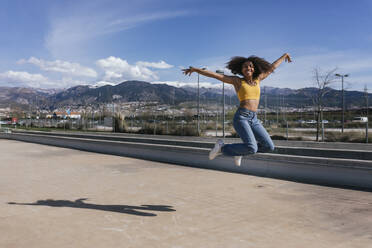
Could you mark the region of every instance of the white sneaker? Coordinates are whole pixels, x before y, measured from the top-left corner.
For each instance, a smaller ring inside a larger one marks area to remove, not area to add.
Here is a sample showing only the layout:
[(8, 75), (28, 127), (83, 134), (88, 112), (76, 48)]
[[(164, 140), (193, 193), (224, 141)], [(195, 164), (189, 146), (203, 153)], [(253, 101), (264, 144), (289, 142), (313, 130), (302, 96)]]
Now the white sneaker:
[(224, 140), (218, 139), (214, 147), (210, 152), (209, 155), (209, 159), (212, 160), (216, 157), (221, 154), (221, 149), (224, 144), (223, 141)]
[(236, 166), (240, 166), (241, 164), (242, 156), (234, 156), (234, 162)]

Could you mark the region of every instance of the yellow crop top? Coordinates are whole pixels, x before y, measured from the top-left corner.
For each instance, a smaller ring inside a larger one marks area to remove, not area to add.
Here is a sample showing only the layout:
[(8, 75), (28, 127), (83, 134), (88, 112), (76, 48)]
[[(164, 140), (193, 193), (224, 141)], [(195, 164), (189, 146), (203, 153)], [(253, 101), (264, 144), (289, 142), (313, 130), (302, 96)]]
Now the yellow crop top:
[(257, 78), (256, 81), (255, 79), (256, 85), (249, 85), (245, 80), (241, 80), (241, 86), (237, 94), (240, 102), (241, 101), (253, 99), (256, 100), (260, 99), (260, 82)]

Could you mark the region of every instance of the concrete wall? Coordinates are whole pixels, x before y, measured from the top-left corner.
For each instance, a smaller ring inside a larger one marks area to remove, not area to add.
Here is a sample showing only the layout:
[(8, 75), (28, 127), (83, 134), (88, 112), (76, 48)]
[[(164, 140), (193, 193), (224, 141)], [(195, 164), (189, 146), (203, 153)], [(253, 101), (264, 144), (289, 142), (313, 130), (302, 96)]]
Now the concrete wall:
[(231, 157), (220, 156), (211, 162), (208, 158), (209, 149), (205, 148), (178, 146), (172, 145), (129, 142), (110, 140), (100, 140), (84, 138), (56, 136), (50, 135), (18, 133), (8, 134), (1, 133), (0, 138), (12, 139), (22, 141), (76, 149), (93, 152), (138, 158), (143, 159), (195, 167), (209, 169), (248, 174), (308, 183), (341, 187), (355, 187), (361, 189), (372, 189), (372, 162), (368, 161), (353, 161), (338, 159), (312, 158), (306, 158), (299, 156), (289, 156), (274, 154), (259, 154), (243, 158), (242, 165), (239, 167), (235, 166)]

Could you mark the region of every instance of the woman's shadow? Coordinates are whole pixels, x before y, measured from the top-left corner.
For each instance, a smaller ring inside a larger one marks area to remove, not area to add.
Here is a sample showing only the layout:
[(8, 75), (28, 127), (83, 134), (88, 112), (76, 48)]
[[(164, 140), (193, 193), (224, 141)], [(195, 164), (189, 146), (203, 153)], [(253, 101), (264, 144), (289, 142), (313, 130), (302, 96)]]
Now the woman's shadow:
[(89, 198), (81, 198), (74, 201), (64, 200), (55, 200), (51, 199), (43, 200), (39, 200), (34, 203), (24, 203), (8, 202), (8, 204), (17, 205), (35, 205), (55, 207), (62, 207), (81, 208), (98, 210), (115, 212), (135, 215), (142, 216), (158, 216), (154, 213), (142, 212), (145, 211), (157, 211), (166, 212), (177, 211), (173, 209), (172, 210), (172, 206), (160, 205), (143, 205), (139, 206), (121, 205), (105, 205), (93, 204), (82, 202)]

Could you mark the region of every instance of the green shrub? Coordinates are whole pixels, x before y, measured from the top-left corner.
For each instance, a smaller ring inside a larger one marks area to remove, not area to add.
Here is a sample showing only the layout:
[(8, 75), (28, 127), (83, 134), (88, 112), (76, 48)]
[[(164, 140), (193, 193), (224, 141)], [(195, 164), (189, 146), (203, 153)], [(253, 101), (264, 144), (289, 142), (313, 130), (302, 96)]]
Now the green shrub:
[(117, 113), (114, 118), (114, 128), (115, 132), (126, 132), (127, 129), (125, 120), (125, 116), (120, 113)]
[(142, 128), (137, 131), (137, 133), (142, 134), (154, 134), (154, 128), (155, 130), (155, 134), (160, 135), (164, 134), (166, 133), (163, 127), (161, 126), (156, 126), (156, 130), (154, 124), (150, 124), (146, 123)]
[[(329, 132), (330, 133), (326, 133), (325, 141), (328, 142), (344, 142), (361, 143), (365, 143), (366, 139), (365, 137), (365, 133), (361, 132), (347, 132), (343, 133)], [(372, 142), (372, 137), (368, 137), (368, 141), (369, 143)]]
[(177, 128), (170, 130), (170, 134), (172, 135), (185, 136), (198, 136), (198, 133), (196, 128), (195, 127), (185, 126), (183, 128), (179, 126)]
[(272, 135), (271, 138), (273, 140), (287, 140), (286, 137), (279, 135)]

